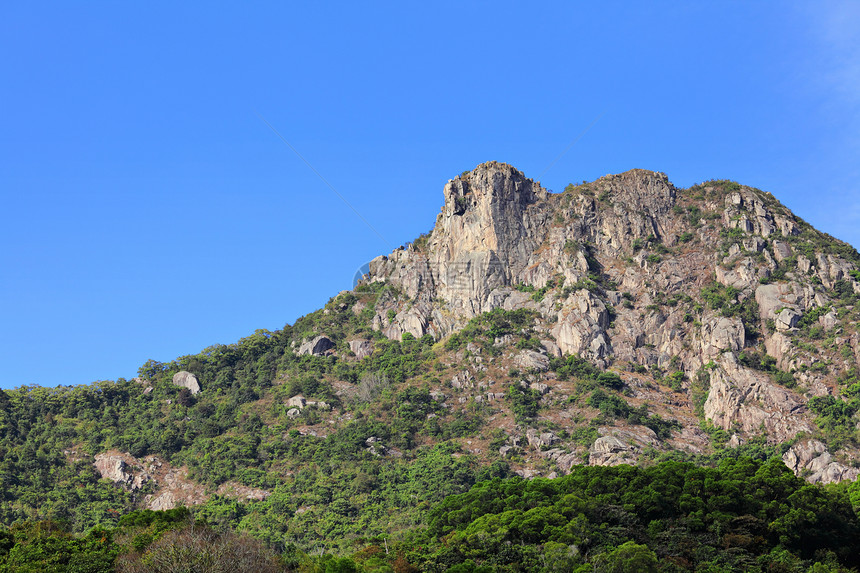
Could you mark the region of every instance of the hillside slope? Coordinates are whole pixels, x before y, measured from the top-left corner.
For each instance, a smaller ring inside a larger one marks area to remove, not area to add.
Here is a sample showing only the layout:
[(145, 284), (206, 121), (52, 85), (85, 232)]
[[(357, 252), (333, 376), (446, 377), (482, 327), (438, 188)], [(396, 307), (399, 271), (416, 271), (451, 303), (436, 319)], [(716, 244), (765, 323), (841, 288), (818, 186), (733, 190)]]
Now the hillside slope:
[(0, 518), (7, 524), (24, 519), (64, 519), (75, 531), (113, 522), (133, 508), (168, 509), (180, 504), (197, 506), (198, 516), (252, 532), (275, 547), (349, 544), (351, 539), (395, 533), (425, 522), (427, 509), (451, 494), (463, 493), (480, 480), (514, 475), (556, 477), (580, 465), (650, 464), (671, 458), (710, 466), (727, 457), (781, 458), (796, 474), (816, 483), (857, 478), (860, 341), (860, 258), (853, 248), (811, 228), (767, 193), (727, 181), (712, 181), (686, 189), (675, 188), (663, 174), (636, 170), (550, 193), (509, 165), (487, 162), (445, 184), (444, 204), (432, 232), (374, 262), (355, 290), (335, 295), (323, 308), (276, 332), (258, 331), (233, 345), (217, 345), (167, 363), (147, 361), (136, 378), (54, 390), (29, 386), (4, 393), (0, 428)]

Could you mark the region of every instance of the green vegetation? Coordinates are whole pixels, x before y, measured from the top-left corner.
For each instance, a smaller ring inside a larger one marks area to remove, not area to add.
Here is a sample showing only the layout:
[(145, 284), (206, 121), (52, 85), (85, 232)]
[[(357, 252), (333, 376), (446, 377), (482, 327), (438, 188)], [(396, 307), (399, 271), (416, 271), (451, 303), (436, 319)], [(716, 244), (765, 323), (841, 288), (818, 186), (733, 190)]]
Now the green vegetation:
[(786, 279), (788, 272), (796, 271), (797, 260), (796, 262), (796, 257), (792, 256), (793, 257), (788, 257), (779, 262), (776, 262), (776, 267), (767, 277), (763, 277), (758, 281), (762, 284), (767, 284)]
[(763, 461), (740, 457), (724, 459), (713, 468), (666, 460), (649, 467), (577, 467), (570, 475), (551, 480), (491, 476), (429, 507), (426, 520), (405, 528), (356, 538), (344, 552), (303, 552), (290, 543), (271, 549), (249, 536), (217, 527), (205, 508), (194, 512), (182, 508), (165, 512), (139, 511), (127, 515), (113, 528), (96, 528), (84, 535), (75, 535), (53, 522), (25, 522), (0, 535), (0, 572), (99, 573), (166, 573), (176, 571), (216, 572), (219, 563), (238, 573), (361, 571), (579, 571), (744, 571), (749, 573), (843, 571), (860, 565), (860, 524), (850, 505), (854, 489), (815, 487), (794, 476), (778, 459)]
[(739, 317), (743, 322), (748, 337), (755, 338), (758, 333), (758, 327), (760, 320), (758, 312), (758, 305), (752, 297), (743, 298), (738, 290), (733, 287), (714, 282), (702, 289), (702, 298), (704, 303), (713, 310), (718, 311), (723, 317)]
[[(822, 571), (858, 566), (858, 524), (846, 493), (813, 486), (794, 476), (780, 461), (756, 462), (750, 459), (726, 460), (715, 468), (702, 468), (687, 463), (665, 462), (652, 467), (581, 467), (570, 475), (553, 480), (495, 480), (478, 484), (467, 493), (449, 498), (431, 512), (427, 534), (419, 538), (433, 549), (429, 554), (416, 551), (409, 553), (410, 560), (421, 564), (444, 563), (448, 566), (469, 561), (504, 571), (522, 570), (625, 571), (806, 571), (818, 561)], [(445, 544), (432, 545), (439, 538), (445, 538)], [(544, 568), (550, 560), (558, 569)]]
[(817, 254), (838, 256), (856, 264), (860, 262), (860, 255), (854, 247), (827, 234), (816, 230), (806, 222), (798, 218), (797, 221), (801, 229), (800, 234), (787, 237), (786, 239), (793, 244), (793, 248), (814, 262)]
[(426, 252), (430, 235), (430, 232), (423, 233), (412, 242), (412, 247), (417, 251), (422, 252)]
[(704, 419), (704, 405), (707, 400), (710, 387), (710, 376), (709, 371), (717, 366), (712, 361), (702, 366), (691, 381), (690, 388), (690, 395), (695, 414), (701, 419)]
[(721, 248), (724, 252), (724, 256), (732, 245), (741, 241), (746, 237), (746, 233), (741, 228), (723, 228), (720, 230)]
[(563, 284), (565, 280), (564, 275), (558, 275), (549, 279), (544, 286), (540, 288), (536, 288), (532, 285), (522, 284), (515, 285), (516, 290), (532, 294), (531, 298), (536, 302), (541, 302), (547, 292)]
[(582, 289), (588, 290), (589, 292), (598, 293), (601, 291), (597, 281), (601, 280), (594, 274), (591, 272), (587, 278), (581, 278), (571, 285), (565, 286), (562, 292), (562, 296), (566, 298), (576, 291)]
[(687, 209), (688, 215), (688, 223), (692, 226), (698, 228), (702, 217), (702, 212), (698, 206), (692, 205)]
[(201, 521), (195, 521), (190, 511), (183, 507), (173, 510), (158, 512), (144, 510), (130, 513), (123, 517), (116, 528), (96, 528), (84, 535), (73, 535), (64, 524), (51, 521), (23, 522), (0, 534), (0, 572), (5, 573), (162, 573), (185, 572), (217, 573), (228, 571), (238, 573), (276, 573), (293, 571), (301, 557), (306, 563), (309, 559), (292, 549), (279, 556), (256, 539), (227, 530), (217, 531)]
[(672, 431), (681, 427), (677, 421), (664, 419), (658, 415), (649, 415), (648, 406), (644, 404), (638, 408), (630, 407), (625, 400), (618, 396), (608, 394), (600, 389), (595, 389), (587, 401), (587, 405), (600, 410), (600, 423), (608, 423), (615, 419), (625, 420), (632, 425), (640, 425), (650, 428), (659, 438), (664, 439), (671, 437)]
[(570, 355), (563, 357), (550, 359), (550, 369), (557, 373), (558, 379), (565, 380), (572, 376), (582, 379), (594, 379), (601, 372), (589, 362), (575, 355)]
[[(353, 535), (382, 533), (392, 527), (409, 527), (421, 521), (424, 508), (449, 493), (462, 491), (487, 475), (508, 475), (505, 464), (482, 468), (473, 456), (463, 453), (455, 440), (476, 433), (483, 424), (480, 411), (451, 414), (430, 396), (427, 384), (402, 384), (421, 375), (428, 379), (435, 359), (433, 338), (404, 335), (402, 341), (390, 341), (364, 327), (366, 308), (398, 296), (397, 290), (374, 284), (330, 301), (326, 308), (276, 332), (259, 331), (233, 345), (218, 345), (168, 363), (149, 361), (140, 368), (140, 381), (120, 380), (70, 388), (26, 387), (0, 394), (0, 497), (0, 519), (6, 524), (52, 520), (70, 537), (98, 527), (115, 527), (149, 489), (131, 493), (99, 477), (90, 456), (113, 448), (139, 457), (154, 453), (173, 466), (187, 466), (190, 478), (209, 488), (210, 500), (197, 511), (213, 525), (247, 531), (277, 549), (297, 538), (307, 545), (322, 541), (348, 544)], [(340, 345), (345, 338), (359, 334), (373, 340), (374, 353), (361, 360), (294, 354), (294, 343), (323, 332)], [(299, 392), (309, 399), (326, 401), (335, 411), (353, 418), (336, 428), (320, 428), (323, 438), (301, 429), (319, 424), (322, 411), (307, 406), (295, 420), (287, 416), (286, 399)], [(477, 320), (466, 335), (495, 337), (522, 331), (534, 320), (528, 312), (499, 312)], [(263, 501), (240, 501), (211, 493), (228, 480), (243, 486), (267, 489), (272, 494)], [(195, 396), (172, 384), (172, 375), (181, 370), (194, 371), (204, 390)], [(402, 457), (379, 457), (367, 449), (369, 438)], [(334, 383), (354, 387), (354, 397), (334, 392)], [(365, 309), (352, 310), (360, 300)]]
[(797, 386), (793, 374), (778, 369), (776, 365), (776, 359), (770, 355), (764, 354), (763, 355), (753, 350), (748, 350), (738, 354), (738, 361), (744, 366), (771, 374), (774, 380), (778, 383), (788, 388), (793, 388)]
[(831, 305), (824, 305), (806, 311), (797, 323), (797, 328), (807, 330), (811, 327), (818, 324), (819, 318), (827, 314), (831, 309)]
[(525, 309), (521, 309), (514, 311), (506, 311), (502, 309), (494, 309), (494, 310), (474, 318), (460, 331), (450, 336), (444, 345), (447, 350), (455, 350), (463, 347), (470, 342), (480, 344), (490, 353), (495, 352), (494, 341), (498, 338), (509, 335), (527, 335), (526, 338), (531, 338), (531, 330), (538, 313)]
[(682, 392), (682, 384), (686, 377), (682, 371), (676, 371), (670, 374), (669, 374), (662, 379), (673, 391), (678, 392)]
[(525, 387), (518, 384), (511, 384), (506, 392), (506, 396), (516, 417), (517, 423), (522, 424), (527, 424), (533, 420), (537, 415), (540, 405), (541, 394), (536, 390)]
[(834, 396), (816, 396), (807, 401), (807, 407), (817, 415), (815, 422), (821, 430), (829, 446), (835, 450), (847, 445), (856, 445), (858, 441), (856, 426), (855, 415), (860, 408), (860, 396), (854, 396), (846, 402)]

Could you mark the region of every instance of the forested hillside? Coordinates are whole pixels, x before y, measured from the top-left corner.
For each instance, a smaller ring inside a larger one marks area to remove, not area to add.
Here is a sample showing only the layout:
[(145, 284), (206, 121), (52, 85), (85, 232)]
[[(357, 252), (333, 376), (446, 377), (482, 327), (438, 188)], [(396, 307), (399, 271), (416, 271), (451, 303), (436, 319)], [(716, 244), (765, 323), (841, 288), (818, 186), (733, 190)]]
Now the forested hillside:
[(823, 489), (794, 476), (778, 458), (763, 462), (741, 457), (710, 468), (687, 463), (663, 462), (647, 468), (622, 465), (611, 467), (581, 467), (556, 480), (512, 478), (482, 481), (463, 494), (450, 496), (430, 510), (425, 523), (391, 534), (355, 538), (336, 555), (319, 550), (303, 551), (292, 544), (274, 550), (230, 528), (218, 528), (184, 508), (159, 512), (144, 510), (125, 514), (114, 528), (95, 527), (85, 535), (71, 535), (62, 524), (50, 521), (17, 523), (0, 540), (1, 571), (137, 572), (150, 571), (259, 571), (374, 571), (381, 572), (434, 571), (464, 572), (505, 571), (603, 571), (650, 572), (664, 571), (829, 572), (857, 570), (860, 525), (844, 489)]

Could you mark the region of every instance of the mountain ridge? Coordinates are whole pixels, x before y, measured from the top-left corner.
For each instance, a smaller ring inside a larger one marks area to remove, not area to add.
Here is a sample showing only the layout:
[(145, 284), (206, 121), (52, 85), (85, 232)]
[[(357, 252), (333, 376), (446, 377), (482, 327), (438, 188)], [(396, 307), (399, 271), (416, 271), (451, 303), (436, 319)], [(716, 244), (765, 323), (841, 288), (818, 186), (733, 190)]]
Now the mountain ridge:
[(795, 475), (819, 484), (855, 480), (860, 470), (860, 437), (858, 433), (860, 342), (860, 257), (852, 247), (816, 231), (765, 192), (728, 181), (711, 181), (680, 190), (662, 173), (638, 169), (570, 186), (553, 194), (508, 164), (489, 162), (448, 181), (433, 231), (374, 261), (353, 290), (340, 292), (319, 309), (274, 332), (259, 330), (231, 345), (215, 345), (169, 362), (147, 361), (135, 377), (71, 388), (24, 387), (4, 393), (0, 436), (0, 519), (8, 524), (27, 519), (66, 519), (81, 531), (138, 508), (161, 509), (189, 505), (204, 519), (250, 532), (279, 548), (292, 541), (306, 547), (333, 537), (346, 545), (354, 538), (408, 530), (424, 522), (426, 509), (491, 477), (562, 477), (585, 465), (608, 466), (680, 460), (710, 466), (745, 456), (784, 463)]

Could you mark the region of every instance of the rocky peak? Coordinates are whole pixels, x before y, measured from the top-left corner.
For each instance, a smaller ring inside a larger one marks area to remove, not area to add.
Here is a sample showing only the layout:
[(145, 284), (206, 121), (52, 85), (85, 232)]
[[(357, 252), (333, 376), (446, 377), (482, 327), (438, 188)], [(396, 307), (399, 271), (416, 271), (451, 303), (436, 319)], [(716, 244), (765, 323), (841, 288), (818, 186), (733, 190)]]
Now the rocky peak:
[[(437, 223), (437, 231), (456, 234), (457, 228), (454, 223), (459, 222), (465, 225), (477, 222), (485, 225), (495, 241), (485, 245), (489, 248), (498, 248), (500, 238), (503, 243), (520, 234), (524, 211), (528, 206), (546, 198), (548, 194), (539, 184), (525, 177), (522, 172), (507, 164), (489, 161), (478, 166), (472, 171), (466, 172), (449, 181), (445, 186), (443, 192), (445, 203)], [(461, 217), (460, 221), (453, 217)]]
[(462, 306), (470, 315), (483, 310), (487, 297), (494, 287), (509, 285), (512, 279), (545, 237), (545, 214), (541, 212), (540, 205), (548, 196), (547, 191), (511, 166), (503, 163), (485, 163), (447, 183), (444, 189), (445, 204), (438, 218), (430, 239), (429, 262), (442, 296), (453, 300), (468, 299)]
[[(444, 205), (429, 236), (372, 262), (366, 280), (392, 286), (376, 300), (373, 327), (395, 340), (405, 333), (443, 338), (461, 329), (472, 317), (496, 309), (530, 309), (541, 317), (537, 334), (546, 352), (580, 355), (599, 367), (673, 377), (677, 391), (685, 393), (690, 409), (695, 394), (701, 419), (735, 435), (734, 444), (762, 431), (774, 442), (784, 442), (800, 432), (815, 433), (815, 415), (804, 406), (811, 396), (839, 395), (839, 380), (852, 380), (859, 366), (860, 342), (855, 296), (860, 293), (860, 256), (853, 248), (815, 230), (794, 215), (770, 194), (729, 181), (711, 181), (685, 189), (675, 188), (664, 173), (637, 169), (566, 187), (562, 193), (551, 193), (510, 165), (490, 161), (449, 181), (443, 189)], [(816, 342), (826, 332), (829, 336), (826, 349)]]
[[(415, 304), (405, 313), (398, 312), (393, 320), (378, 316), (377, 326), (393, 339), (407, 332), (419, 337), (427, 332), (440, 337), (460, 328), (469, 318), (494, 309), (521, 306), (530, 299), (515, 290), (521, 286), (540, 288), (560, 279), (574, 285), (588, 276), (596, 262), (592, 252), (603, 248), (615, 256), (639, 238), (671, 236), (672, 228), (666, 221), (674, 205), (676, 191), (665, 174), (639, 169), (601, 178), (590, 185), (567, 189), (564, 194), (552, 194), (507, 163), (487, 162), (449, 181), (443, 189), (445, 203), (433, 230), (420, 248), (413, 245), (371, 262), (369, 281), (384, 281), (405, 291)], [(555, 330), (564, 351), (588, 351), (597, 359), (608, 354), (608, 342), (593, 330), (609, 323), (605, 305), (586, 292), (576, 294), (563, 316), (569, 316), (573, 308), (587, 317), (586, 324), (574, 328), (563, 323)], [(446, 312), (441, 312), (439, 301), (444, 299)]]
[[(488, 162), (451, 180), (444, 186), (445, 203), (424, 248), (420, 251), (414, 248), (399, 250), (387, 257), (379, 257), (370, 264), (370, 280), (385, 280), (405, 290), (409, 295), (424, 304), (409, 316), (400, 317), (395, 327), (386, 333), (396, 337), (406, 331), (419, 336), (429, 331), (440, 335), (451, 331), (464, 318), (470, 318), (495, 306), (489, 299), (495, 289), (512, 285), (528, 264), (532, 254), (547, 237), (547, 191), (511, 166), (503, 163)], [(433, 300), (449, 300), (455, 312), (454, 320), (445, 320), (440, 316), (433, 316)]]

